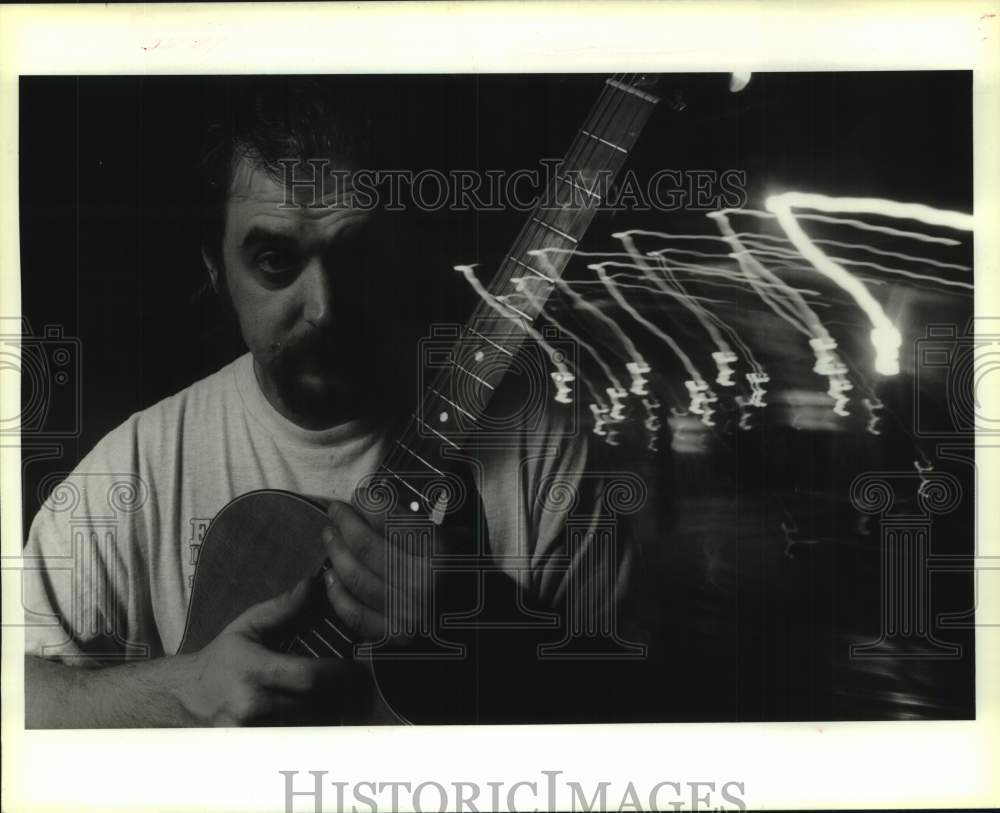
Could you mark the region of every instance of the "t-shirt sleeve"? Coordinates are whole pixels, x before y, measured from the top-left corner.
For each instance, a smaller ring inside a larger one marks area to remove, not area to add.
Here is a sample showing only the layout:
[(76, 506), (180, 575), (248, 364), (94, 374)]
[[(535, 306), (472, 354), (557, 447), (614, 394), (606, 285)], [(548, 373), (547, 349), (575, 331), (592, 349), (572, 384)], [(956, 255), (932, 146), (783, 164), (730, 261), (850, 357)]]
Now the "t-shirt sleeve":
[(137, 422), (134, 417), (103, 438), (78, 466), (53, 488), (31, 524), (24, 552), (22, 592), (26, 627), (26, 653), (81, 666), (99, 666), (111, 662), (149, 656), (149, 602), (144, 587), (146, 579), (136, 577), (145, 567), (143, 513), (150, 496), (149, 486), (139, 472)]
[[(649, 685), (651, 637), (638, 615), (642, 605), (640, 549), (635, 542), (634, 523), (647, 496), (644, 478), (626, 464), (637, 462), (634, 456), (604, 454), (602, 441), (572, 420), (572, 412), (553, 406), (546, 431), (522, 440), (518, 449), (512, 444), (504, 451), (509, 473), (488, 496), (507, 506), (508, 525), (496, 529), (502, 532), (520, 520), (521, 537), (514, 539), (515, 563), (527, 555), (528, 567), (510, 574), (519, 584), (520, 624), (490, 638), (491, 651), (480, 654), (479, 685), (486, 720), (493, 722), (606, 722), (642, 718), (639, 713), (644, 702), (636, 687)], [(498, 532), (497, 545), (506, 541)]]
[(638, 550), (634, 542), (632, 518), (643, 504), (647, 495), (641, 476), (619, 465), (611, 466), (595, 445), (600, 440), (580, 431), (564, 433), (558, 421), (553, 424), (552, 444), (559, 452), (542, 463), (534, 484), (532, 575), (534, 600), (541, 606), (565, 614), (570, 635), (601, 641), (615, 650), (630, 636), (630, 616), (637, 589)]

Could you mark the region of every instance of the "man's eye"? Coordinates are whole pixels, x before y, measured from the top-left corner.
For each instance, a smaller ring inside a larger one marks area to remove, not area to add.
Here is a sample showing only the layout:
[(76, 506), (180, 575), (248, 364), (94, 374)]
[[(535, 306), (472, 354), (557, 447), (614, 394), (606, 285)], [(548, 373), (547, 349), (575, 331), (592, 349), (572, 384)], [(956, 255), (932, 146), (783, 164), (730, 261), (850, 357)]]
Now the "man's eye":
[(270, 275), (281, 275), (289, 273), (295, 269), (296, 263), (295, 257), (286, 252), (274, 250), (270, 250), (259, 253), (255, 259), (256, 266), (264, 273)]

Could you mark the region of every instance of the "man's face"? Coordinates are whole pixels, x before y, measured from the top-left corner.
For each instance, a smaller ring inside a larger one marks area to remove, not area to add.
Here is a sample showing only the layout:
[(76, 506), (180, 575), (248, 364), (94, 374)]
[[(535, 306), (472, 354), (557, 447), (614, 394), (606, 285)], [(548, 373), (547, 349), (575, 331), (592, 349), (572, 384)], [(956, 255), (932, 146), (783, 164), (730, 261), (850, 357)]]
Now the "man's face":
[(371, 323), (383, 309), (375, 299), (381, 276), (383, 292), (389, 275), (380, 267), (373, 239), (374, 214), (342, 205), (344, 188), (330, 182), (326, 195), (315, 195), (321, 207), (311, 208), (313, 189), (299, 186), (287, 199), (283, 183), (244, 160), (236, 167), (225, 214), (222, 255), (226, 285), (244, 339), (254, 357), (257, 376), (266, 395), (281, 412), (304, 427), (317, 428), (342, 421), (360, 411), (367, 387), (378, 374), (378, 340)]

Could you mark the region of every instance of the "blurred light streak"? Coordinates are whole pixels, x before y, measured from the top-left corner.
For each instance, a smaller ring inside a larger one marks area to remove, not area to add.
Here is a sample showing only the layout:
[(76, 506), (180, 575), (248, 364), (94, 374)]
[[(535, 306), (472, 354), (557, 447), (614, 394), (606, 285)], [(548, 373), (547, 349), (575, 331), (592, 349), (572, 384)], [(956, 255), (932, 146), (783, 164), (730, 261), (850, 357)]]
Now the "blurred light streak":
[[(572, 403), (572, 394), (570, 383), (576, 378), (562, 360), (562, 354), (555, 350), (531, 324), (531, 320), (508, 304), (501, 302), (487, 291), (475, 275), (474, 265), (458, 265), (453, 268), (463, 275), (473, 289), (488, 306), (502, 316), (521, 326), (543, 348), (555, 368), (551, 376), (557, 388), (556, 400), (561, 403)], [(509, 312), (514, 310), (514, 316)]]
[[(887, 274), (906, 277), (910, 279), (921, 280), (947, 286), (958, 287), (973, 290), (974, 286), (970, 283), (947, 279), (930, 275), (925, 275), (903, 269), (887, 266), (869, 261), (838, 257), (831, 257), (825, 255), (831, 261), (838, 264), (854, 265), (870, 267)], [(773, 247), (764, 248), (752, 246), (750, 241), (746, 241), (744, 245), (751, 245), (751, 250), (756, 254), (766, 256), (775, 256), (789, 258), (795, 258), (800, 256), (795, 252)]]
[[(717, 367), (716, 383), (720, 386), (727, 387), (733, 386), (732, 376), (734, 372), (731, 365), (737, 362), (738, 358), (724, 338), (721, 331), (713, 321), (708, 312), (689, 296), (682, 286), (672, 279), (673, 289), (653, 272), (642, 253), (637, 248), (630, 232), (618, 232), (611, 236), (621, 241), (624, 247), (644, 276), (665, 294), (671, 295), (696, 318), (711, 338), (717, 349), (712, 355)], [(664, 274), (669, 276), (669, 271), (663, 267)]]
[(690, 396), (689, 408), (692, 413), (701, 415), (705, 425), (712, 425), (711, 415), (714, 411), (711, 406), (717, 399), (688, 356), (673, 338), (656, 325), (643, 317), (623, 296), (605, 270), (605, 266), (614, 263), (597, 263), (587, 265), (590, 269), (594, 270), (609, 292), (621, 308), (628, 313), (640, 324), (664, 342), (681, 362), (691, 379), (684, 382)]
[[(823, 215), (800, 213), (796, 219), (839, 225), (845, 225), (862, 230), (875, 232), (898, 237), (917, 240), (923, 242), (952, 246), (958, 246), (962, 244), (959, 240), (898, 229), (891, 227), (877, 225), (854, 219), (844, 218), (839, 218)], [(717, 214), (730, 215), (728, 214), (743, 215), (766, 219), (772, 219), (777, 217), (772, 212), (749, 209), (722, 209)]]
[[(846, 415), (847, 397), (843, 394), (853, 388), (846, 376), (846, 368), (836, 354), (836, 342), (801, 295), (785, 286), (786, 300), (779, 305), (778, 299), (767, 294), (755, 287), (761, 298), (771, 306), (773, 310), (802, 332), (809, 336), (809, 343), (817, 357), (814, 372), (828, 377), (829, 385), (827, 394), (834, 399), (834, 411), (839, 415)], [(745, 249), (729, 223), (728, 217), (722, 212), (714, 212), (707, 215), (715, 221), (723, 236), (733, 247), (735, 257), (752, 285), (759, 276), (779, 286), (784, 283)], [(785, 307), (794, 309), (795, 313), (790, 314)]]
[(610, 367), (603, 359), (592, 344), (563, 323), (558, 321), (549, 313), (544, 310), (543, 304), (530, 290), (530, 286), (537, 277), (525, 278), (512, 278), (519, 291), (529, 298), (541, 316), (547, 319), (591, 355), (611, 384), (605, 391), (610, 401), (610, 407), (597, 394), (596, 390), (581, 371), (581, 379), (586, 385), (591, 393), (593, 401), (590, 408), (595, 417), (595, 434), (606, 436), (609, 443), (614, 442), (615, 435), (602, 431), (605, 423), (620, 423), (624, 418), (625, 399), (628, 394)]
[(852, 296), (860, 307), (868, 316), (872, 326), (870, 338), (875, 351), (874, 368), (883, 375), (896, 375), (899, 371), (899, 348), (902, 342), (901, 334), (887, 317), (881, 306), (864, 284), (827, 256), (806, 234), (798, 223), (793, 212), (793, 207), (816, 208), (818, 196), (795, 193), (784, 193), (769, 197), (765, 202), (765, 208), (775, 214), (779, 223), (789, 238), (802, 255), (811, 262), (818, 272), (825, 276)]
[[(650, 367), (637, 348), (635, 344), (616, 322), (589, 302), (571, 287), (548, 259), (547, 252), (579, 254), (573, 250), (549, 248), (530, 251), (531, 256), (539, 257), (558, 288), (565, 293), (575, 307), (590, 314), (606, 325), (619, 340), (632, 360), (625, 366), (632, 377), (631, 393), (638, 395), (645, 395), (647, 391), (644, 375), (650, 371)], [(586, 254), (581, 256), (606, 256)]]

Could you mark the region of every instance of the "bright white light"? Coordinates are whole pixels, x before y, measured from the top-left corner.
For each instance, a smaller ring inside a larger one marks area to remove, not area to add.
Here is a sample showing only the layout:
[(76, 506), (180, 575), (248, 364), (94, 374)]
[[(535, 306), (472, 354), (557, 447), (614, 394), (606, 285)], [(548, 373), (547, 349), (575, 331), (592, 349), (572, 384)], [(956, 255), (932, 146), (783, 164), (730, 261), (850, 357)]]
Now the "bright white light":
[(746, 87), (750, 80), (752, 75), (751, 71), (734, 71), (731, 75), (729, 85), (729, 90), (734, 93), (742, 90)]
[(899, 373), (898, 350), (902, 341), (901, 336), (878, 302), (870, 293), (864, 284), (822, 251), (805, 233), (797, 221), (792, 209), (809, 209), (827, 212), (872, 214), (881, 216), (917, 220), (930, 225), (961, 230), (972, 230), (973, 216), (962, 213), (940, 210), (921, 204), (904, 203), (874, 198), (836, 198), (810, 193), (788, 192), (766, 198), (765, 208), (774, 214), (789, 239), (803, 256), (811, 262), (815, 269), (846, 291), (866, 314), (872, 325), (871, 340), (875, 350), (874, 366), (877, 372), (887, 376)]
[(888, 328), (881, 326), (874, 327), (869, 335), (876, 352), (874, 365), (876, 371), (883, 375), (890, 376), (898, 374), (900, 371), (898, 350), (901, 344), (901, 335), (891, 324)]

